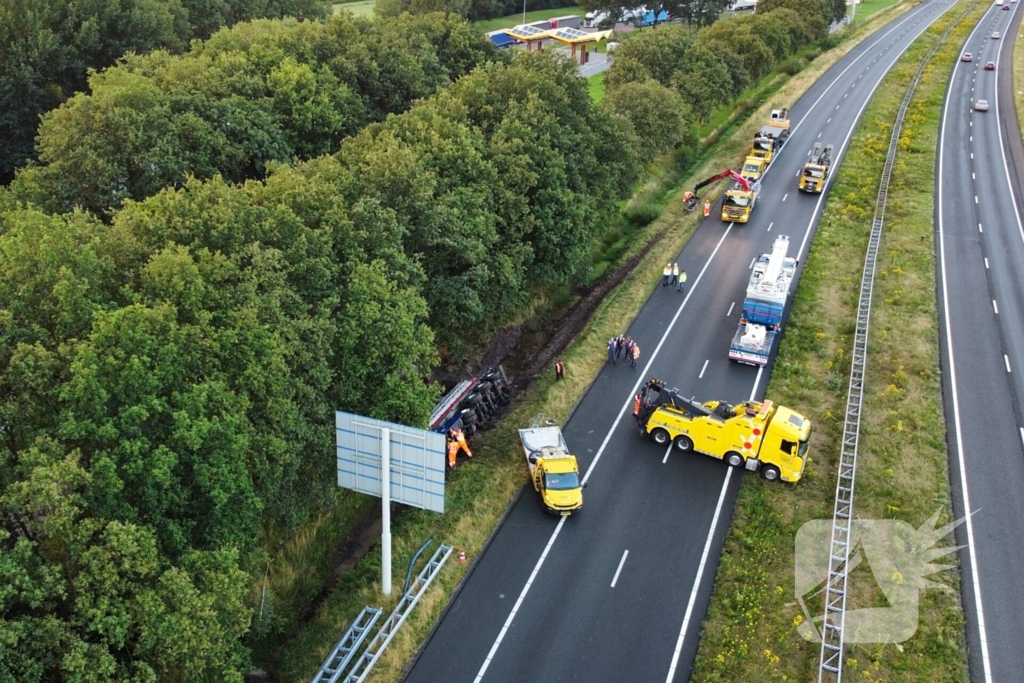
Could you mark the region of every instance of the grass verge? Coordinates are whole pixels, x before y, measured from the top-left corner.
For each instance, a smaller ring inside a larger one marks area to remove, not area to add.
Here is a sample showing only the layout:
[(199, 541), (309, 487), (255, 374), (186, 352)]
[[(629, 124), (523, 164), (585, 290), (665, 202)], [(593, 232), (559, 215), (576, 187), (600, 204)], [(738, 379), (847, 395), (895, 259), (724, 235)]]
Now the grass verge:
[(531, 11), (526, 12), (524, 21), (522, 12), (492, 19), (476, 21), (472, 24), (482, 32), (487, 32), (507, 28), (511, 28), (517, 25), (557, 17), (572, 15), (584, 16), (585, 11), (574, 3), (563, 7)]
[[(808, 520), (831, 518), (859, 287), (878, 185), (895, 116), (918, 65), (946, 27), (963, 13), (970, 1), (963, 0), (916, 42), (888, 76), (868, 107), (836, 179), (812, 245), (768, 391), (770, 397), (807, 413), (816, 425), (811, 462), (803, 482), (796, 486), (767, 485), (751, 476), (743, 483), (726, 540), (692, 678), (696, 681), (794, 681), (815, 679), (820, 645), (802, 640), (795, 631), (804, 618), (794, 599), (793, 547), (797, 531)], [(951, 510), (939, 366), (933, 228), (933, 188), (938, 121), (950, 70), (962, 42), (988, 5), (980, 2), (959, 22), (927, 66), (907, 113), (892, 176), (874, 291), (864, 404), (860, 428), (855, 512), (860, 519), (900, 519), (918, 527), (940, 507), (942, 521), (950, 520)], [(958, 573), (948, 571), (932, 576), (943, 588), (922, 591), (917, 633), (902, 645), (848, 645), (844, 681), (968, 681)], [(848, 609), (885, 606), (870, 572), (852, 573), (848, 589)]]
[[(566, 381), (555, 384), (552, 377), (538, 378), (529, 393), (499, 427), (483, 435), (474, 446), (476, 457), (469, 466), (460, 466), (449, 479), (446, 515), (441, 516), (410, 509), (398, 516), (393, 525), (395, 593), (400, 592), (405, 570), (414, 550), (428, 537), (465, 549), (470, 561), (478, 554), (509, 503), (526, 482), (515, 430), (531, 421), (538, 411), (563, 422), (604, 363), (604, 341), (637, 314), (660, 275), (662, 253), (679, 251), (699, 222), (697, 216), (685, 213), (680, 193), (671, 191), (660, 217), (629, 239), (619, 258), (625, 260), (664, 229), (662, 241), (619, 288), (606, 298), (577, 342), (565, 353)], [(366, 603), (392, 609), (395, 600), (382, 601), (379, 590), (380, 554), (375, 548), (352, 570), (346, 573), (308, 624), (278, 644), (268, 640), (254, 644), (255, 659), (279, 681), (306, 681), (361, 607)], [(399, 680), (406, 662), (420, 646), (464, 574), (467, 566), (452, 562), (447, 565), (375, 668), (371, 681)], [(323, 556), (312, 546), (327, 542), (336, 520), (329, 514), (319, 522), (324, 534), (302, 533), (273, 558), (266, 580), (256, 585), (256, 596), (262, 596), (267, 585), (265, 603), (274, 605), (281, 615), (302, 610), (301, 591), (289, 590), (289, 578), (323, 570), (321, 562), (306, 558)], [(793, 103), (864, 36), (909, 6), (905, 4), (855, 29), (842, 45), (819, 56), (805, 71), (787, 80), (776, 92), (777, 103)], [(767, 117), (772, 103), (765, 103), (744, 123), (735, 125), (719, 146), (709, 150), (691, 176), (698, 179), (742, 159), (749, 139)]]
[(601, 72), (592, 76), (588, 77), (589, 88), (591, 97), (594, 101), (599, 103), (603, 100), (605, 92), (605, 86), (604, 82), (605, 72)]

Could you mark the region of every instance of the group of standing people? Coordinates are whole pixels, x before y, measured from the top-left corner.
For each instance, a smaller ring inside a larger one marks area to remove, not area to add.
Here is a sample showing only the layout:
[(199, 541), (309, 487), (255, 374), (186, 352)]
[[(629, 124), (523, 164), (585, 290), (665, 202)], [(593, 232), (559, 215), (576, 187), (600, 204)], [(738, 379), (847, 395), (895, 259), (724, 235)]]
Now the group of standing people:
[(608, 344), (608, 361), (613, 364), (617, 364), (617, 358), (623, 358), (629, 360), (631, 367), (636, 368), (636, 362), (640, 356), (640, 349), (638, 344), (630, 337), (624, 337), (620, 335), (619, 337), (611, 337)]
[(662, 286), (676, 286), (678, 292), (683, 292), (687, 279), (686, 270), (680, 270), (678, 263), (668, 263), (663, 270), (663, 275)]

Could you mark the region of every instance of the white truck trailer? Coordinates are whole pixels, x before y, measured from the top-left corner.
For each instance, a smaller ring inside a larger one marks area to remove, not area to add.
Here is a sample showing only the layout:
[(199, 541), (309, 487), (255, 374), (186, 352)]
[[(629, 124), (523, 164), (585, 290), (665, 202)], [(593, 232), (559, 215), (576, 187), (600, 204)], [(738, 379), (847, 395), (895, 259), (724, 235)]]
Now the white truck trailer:
[(741, 319), (730, 346), (729, 358), (738, 362), (754, 365), (765, 365), (768, 361), (775, 338), (780, 331), (791, 284), (797, 267), (796, 259), (788, 256), (789, 237), (781, 234), (775, 241), (771, 254), (762, 254), (754, 265), (742, 308)]

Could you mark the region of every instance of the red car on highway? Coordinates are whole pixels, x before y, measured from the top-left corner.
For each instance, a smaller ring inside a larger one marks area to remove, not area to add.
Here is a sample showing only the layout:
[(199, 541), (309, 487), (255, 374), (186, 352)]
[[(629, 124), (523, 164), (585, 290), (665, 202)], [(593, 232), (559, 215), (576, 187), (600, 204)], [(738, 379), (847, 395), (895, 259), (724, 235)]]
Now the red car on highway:
[(996, 66), (995, 62), (991, 61), (985, 63), (985, 70), (995, 70)]

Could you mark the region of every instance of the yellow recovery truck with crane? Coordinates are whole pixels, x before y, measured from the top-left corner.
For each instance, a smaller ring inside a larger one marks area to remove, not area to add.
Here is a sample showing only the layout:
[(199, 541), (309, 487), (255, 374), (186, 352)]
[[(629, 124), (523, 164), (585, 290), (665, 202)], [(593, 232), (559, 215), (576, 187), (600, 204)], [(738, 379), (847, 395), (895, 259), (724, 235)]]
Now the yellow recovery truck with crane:
[(815, 142), (810, 158), (806, 163), (800, 177), (798, 188), (802, 192), (821, 193), (827, 181), (832, 163), (831, 155), (835, 145), (829, 144), (823, 150), (821, 143)]
[(731, 466), (759, 472), (767, 480), (799, 481), (803, 474), (808, 455), (811, 424), (809, 419), (788, 408), (777, 406), (771, 401), (746, 401), (734, 406), (722, 401), (699, 402), (681, 396), (677, 389), (667, 389), (663, 380), (651, 379), (633, 403), (641, 434), (648, 435), (659, 445), (673, 443), (681, 452), (696, 451), (725, 461)]
[(724, 178), (729, 177), (734, 181), (732, 187), (725, 192), (722, 202), (721, 217), (722, 221), (744, 223), (748, 222), (760, 191), (760, 180), (752, 181), (731, 169), (727, 169), (697, 184), (692, 191), (686, 194), (687, 202), (687, 211), (695, 208), (700, 199), (698, 191), (705, 186)]

